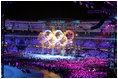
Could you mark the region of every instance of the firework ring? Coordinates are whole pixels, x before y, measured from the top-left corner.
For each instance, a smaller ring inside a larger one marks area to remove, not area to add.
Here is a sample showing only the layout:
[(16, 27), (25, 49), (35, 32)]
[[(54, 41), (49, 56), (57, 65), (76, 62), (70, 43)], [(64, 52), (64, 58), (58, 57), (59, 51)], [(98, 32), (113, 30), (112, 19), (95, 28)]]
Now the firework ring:
[[(61, 30), (57, 30), (54, 32), (53, 33), (49, 30), (45, 30), (44, 33), (44, 40), (45, 38), (48, 42), (50, 46), (52, 46), (56, 44), (57, 43), (61, 44), (60, 45), (60, 46), (64, 46), (69, 42), (67, 41), (72, 41), (74, 38), (74, 32), (70, 30), (66, 31), (63, 35), (63, 32)], [(70, 33), (68, 32), (72, 33), (72, 38), (70, 39), (69, 40), (66, 36), (67, 33)], [(62, 45), (61, 41), (63, 37), (65, 40), (65, 41)], [(59, 31), (60, 36), (59, 34), (59, 37), (56, 36), (56, 35)], [(50, 33), (47, 38), (46, 34), (48, 32)], [(50, 42), (51, 38), (53, 42), (52, 43)]]
[[(61, 30), (56, 30), (54, 34), (55, 39), (58, 41), (62, 39), (64, 35)], [(56, 33), (58, 33), (59, 31), (60, 35), (59, 40), (56, 36)]]
[[(49, 30), (45, 30), (44, 33), (44, 37), (47, 41), (51, 39), (53, 36), (52, 32)], [(50, 33), (48, 38), (45, 36), (47, 32), (51, 32)]]
[[(64, 35), (61, 30), (56, 30), (54, 33), (52, 38), (50, 39), (55, 39), (53, 43), (50, 43), (50, 41), (47, 42), (51, 45), (54, 45), (62, 39)], [(58, 33), (59, 31), (60, 35), (57, 39), (56, 34), (57, 33)]]
[(65, 37), (66, 35), (66, 34), (70, 32), (71, 34), (72, 32), (72, 38), (71, 39), (67, 39), (68, 41), (72, 41), (74, 38), (74, 32), (70, 30), (69, 30), (65, 32)]

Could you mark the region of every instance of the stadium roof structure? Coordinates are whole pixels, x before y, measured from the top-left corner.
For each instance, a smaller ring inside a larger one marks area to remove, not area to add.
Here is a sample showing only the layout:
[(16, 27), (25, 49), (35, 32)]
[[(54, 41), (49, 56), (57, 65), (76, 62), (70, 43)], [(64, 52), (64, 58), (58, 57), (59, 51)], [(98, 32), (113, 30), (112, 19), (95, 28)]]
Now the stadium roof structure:
[[(32, 21), (36, 21), (42, 19), (59, 18), (64, 18), (81, 19), (81, 20), (88, 19), (101, 19), (102, 17), (101, 15), (105, 16), (105, 13), (99, 13), (99, 12), (104, 11), (104, 12), (107, 11), (108, 13), (111, 13), (109, 12), (108, 11), (110, 10), (112, 13), (114, 9), (115, 14), (117, 9), (116, 10), (117, 5), (116, 7), (117, 2), (116, 1), (111, 2), (105, 1), (76, 1), (78, 2), (70, 1), (37, 1), (39, 2), (35, 1), (2, 1), (2, 15), (4, 15), (5, 19), (16, 20), (22, 20), (27, 21), (25, 20)], [(93, 13), (88, 13), (89, 10), (92, 10)], [(95, 13), (95, 10), (100, 10), (98, 13)], [(92, 8), (89, 7), (93, 6), (92, 7)]]

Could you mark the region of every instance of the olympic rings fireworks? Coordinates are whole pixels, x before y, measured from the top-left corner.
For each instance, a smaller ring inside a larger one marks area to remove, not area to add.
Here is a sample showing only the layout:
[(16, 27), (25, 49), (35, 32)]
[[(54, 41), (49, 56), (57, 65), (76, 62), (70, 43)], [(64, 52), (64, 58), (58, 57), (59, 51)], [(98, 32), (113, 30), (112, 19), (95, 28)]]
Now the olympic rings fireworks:
[[(54, 35), (56, 38), (56, 40), (61, 40), (62, 39), (64, 35), (61, 30), (56, 30), (54, 34)], [(60, 37), (57, 37), (60, 39), (57, 39), (56, 34), (57, 33), (60, 32)]]
[(74, 38), (74, 32), (70, 30), (68, 30), (67, 32), (66, 30), (65, 37), (66, 35), (66, 34), (70, 32), (71, 34), (72, 32), (72, 38), (70, 39), (68, 39), (68, 41), (72, 41)]
[[(46, 40), (50, 40), (52, 37), (53, 36), (51, 31), (49, 30), (45, 30), (44, 33), (44, 37)], [(49, 37), (48, 39), (46, 36), (45, 36), (47, 32), (50, 32)]]
[[(74, 32), (70, 30), (68, 30), (64, 33), (60, 30), (50, 31), (52, 30), (46, 30), (43, 32), (44, 40), (42, 40), (46, 42), (46, 40), (49, 44), (49, 46), (53, 46), (54, 48), (55, 45), (64, 46), (70, 41), (72, 41), (74, 38)], [(72, 35), (71, 39), (68, 39), (66, 35), (69, 33), (73, 34)], [(49, 33), (48, 35), (46, 34)]]

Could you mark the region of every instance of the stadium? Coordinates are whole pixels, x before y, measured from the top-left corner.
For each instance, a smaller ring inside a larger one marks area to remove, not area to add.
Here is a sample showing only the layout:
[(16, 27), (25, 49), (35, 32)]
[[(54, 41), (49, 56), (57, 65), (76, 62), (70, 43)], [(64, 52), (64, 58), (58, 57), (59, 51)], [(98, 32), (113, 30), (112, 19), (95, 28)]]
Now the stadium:
[(2, 78), (117, 78), (117, 1), (1, 1), (2, 8), (1, 25), (2, 32), (1, 36), (1, 61), (2, 59), (1, 66), (1, 72)]

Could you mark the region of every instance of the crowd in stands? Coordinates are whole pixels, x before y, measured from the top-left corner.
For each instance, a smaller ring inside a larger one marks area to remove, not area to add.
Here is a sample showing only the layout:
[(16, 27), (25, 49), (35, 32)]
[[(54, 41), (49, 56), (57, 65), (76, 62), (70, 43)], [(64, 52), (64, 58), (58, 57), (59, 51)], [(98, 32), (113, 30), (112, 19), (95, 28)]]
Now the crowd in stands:
[[(50, 60), (34, 59), (27, 59), (23, 58), (19, 59), (20, 55), (19, 57), (10, 56), (11, 57), (10, 59), (12, 58), (12, 60), (10, 64), (21, 69), (22, 71), (23, 66), (27, 67), (28, 66), (33, 66), (37, 67), (41, 69), (45, 69), (51, 72), (53, 72), (59, 75), (63, 78), (106, 78), (108, 76), (109, 66), (110, 64), (108, 59), (95, 58), (95, 57), (86, 58), (82, 60), (78, 61), (79, 60), (70, 60), (62, 59), (54, 60)], [(6, 60), (9, 61), (10, 61), (10, 60)]]
[[(114, 44), (110, 41), (102, 41), (98, 40), (100, 41), (96, 40), (97, 41), (93, 40), (78, 40), (77, 39), (76, 44), (78, 48), (78, 51), (77, 48), (75, 53), (85, 57), (90, 57), (90, 56), (102, 58), (106, 59), (109, 58), (114, 58), (114, 54), (115, 50), (111, 48), (115, 47), (114, 46)], [(25, 51), (24, 49), (23, 52), (38, 53), (42, 53), (43, 50), (43, 54), (50, 54), (52, 50), (53, 49), (42, 48), (42, 46), (39, 42), (37, 38), (29, 38), (31, 39), (27, 38), (5, 38), (5, 42), (7, 42), (7, 46), (5, 50), (5, 52), (19, 52), (18, 49), (17, 45), (19, 45), (19, 43), (21, 40), (25, 43), (22, 45), (26, 45), (25, 47)], [(107, 49), (107, 51), (103, 51), (91, 49), (88, 50), (84, 49), (86, 50), (82, 49), (79, 49), (79, 47), (82, 48), (80, 47), (90, 48), (103, 49)], [(65, 51), (65, 55), (68, 54), (72, 54), (73, 50), (74, 49), (70, 49), (66, 48)], [(60, 54), (62, 50), (63, 49), (54, 49), (55, 55), (56, 53)], [(38, 47), (35, 46), (38, 45)]]
[[(117, 62), (117, 56), (115, 52), (116, 52), (116, 50), (112, 51), (112, 48), (114, 48), (114, 45), (112, 41), (98, 40), (77, 40), (76, 43), (77, 47), (94, 48), (98, 48), (96, 49), (80, 49), (76, 50), (75, 54), (71, 53), (74, 50), (72, 49), (66, 49), (64, 55), (71, 55), (73, 54), (76, 58), (78, 60), (60, 60), (62, 59), (56, 60), (48, 60), (35, 59), (43, 62), (31, 62), (37, 66), (40, 66), (44, 68), (44, 69), (48, 69), (49, 71), (53, 71), (58, 74), (62, 76), (64, 78), (100, 78), (107, 77), (107, 67), (110, 67), (110, 63), (112, 62)], [(38, 54), (36, 53), (42, 54), (51, 54), (52, 50), (53, 49), (42, 48), (40, 43), (39, 42), (37, 38), (7, 38), (9, 37), (5, 38), (5, 42), (7, 42), (7, 46), (5, 50), (5, 52), (20, 52), (31, 53)], [(18, 46), (21, 40), (24, 41), (25, 49), (26, 50), (18, 50), (17, 44)], [(61, 52), (62, 49), (54, 49), (54, 54), (57, 54), (62, 55)], [(106, 51), (102, 51), (99, 49), (109, 49)], [(36, 47), (37, 44), (39, 47)], [(114, 60), (115, 57), (115, 61)], [(43, 53), (42, 52), (43, 50)], [(31, 58), (32, 60), (32, 57)]]

